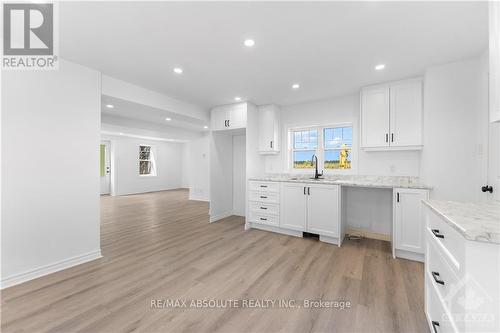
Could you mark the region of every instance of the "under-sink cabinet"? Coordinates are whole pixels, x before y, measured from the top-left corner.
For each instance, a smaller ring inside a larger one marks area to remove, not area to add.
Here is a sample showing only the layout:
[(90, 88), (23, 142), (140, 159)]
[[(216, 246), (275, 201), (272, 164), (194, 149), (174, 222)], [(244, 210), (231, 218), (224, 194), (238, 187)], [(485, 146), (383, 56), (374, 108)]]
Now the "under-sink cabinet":
[(249, 181), (249, 200), (248, 204), (249, 218), (252, 227), (288, 234), (301, 237), (303, 232), (318, 234), (321, 241), (340, 245), (344, 236), (344, 232), (341, 226), (340, 185), (306, 183)]

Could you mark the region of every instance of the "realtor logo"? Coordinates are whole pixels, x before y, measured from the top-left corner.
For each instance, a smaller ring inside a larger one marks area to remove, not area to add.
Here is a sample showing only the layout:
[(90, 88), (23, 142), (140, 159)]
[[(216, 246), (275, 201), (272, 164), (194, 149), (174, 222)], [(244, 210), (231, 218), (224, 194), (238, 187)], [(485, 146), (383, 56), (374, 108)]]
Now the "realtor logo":
[(53, 3), (3, 3), (3, 48), (2, 69), (57, 69), (56, 43), (54, 5)]

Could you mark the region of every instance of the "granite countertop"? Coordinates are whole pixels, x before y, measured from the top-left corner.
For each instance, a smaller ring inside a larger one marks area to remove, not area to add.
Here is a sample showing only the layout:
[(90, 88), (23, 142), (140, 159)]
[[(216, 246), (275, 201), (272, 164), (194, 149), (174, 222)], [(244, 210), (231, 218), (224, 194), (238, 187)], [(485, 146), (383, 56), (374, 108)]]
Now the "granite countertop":
[(476, 241), (491, 243), (500, 244), (500, 203), (471, 203), (450, 201), (428, 200), (423, 203), (443, 218), (443, 220), (460, 233), (466, 239)]
[(327, 184), (347, 186), (358, 187), (389, 188), (403, 188), (426, 189), (430, 189), (430, 187), (420, 183), (417, 177), (389, 176), (373, 176), (335, 175), (337, 176), (330, 175), (318, 180), (311, 179), (309, 175), (304, 175), (275, 174), (262, 177), (249, 178), (249, 180), (260, 181), (291, 182)]

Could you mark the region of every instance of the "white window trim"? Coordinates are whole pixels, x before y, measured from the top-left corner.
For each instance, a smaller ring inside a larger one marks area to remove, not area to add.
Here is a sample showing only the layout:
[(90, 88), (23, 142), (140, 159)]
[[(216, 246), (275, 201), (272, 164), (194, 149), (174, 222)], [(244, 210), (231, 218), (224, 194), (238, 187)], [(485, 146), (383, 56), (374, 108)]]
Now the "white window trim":
[[(151, 168), (152, 172), (149, 174), (140, 174), (140, 169), (138, 169), (139, 177), (140, 178), (142, 178), (147, 177), (145, 178), (153, 177), (157, 177), (158, 175), (157, 167), (156, 162), (156, 148), (154, 145), (148, 144), (140, 144), (138, 145), (138, 149), (140, 152), (140, 147), (143, 146), (149, 146), (150, 148), (150, 156)], [(140, 165), (140, 159), (138, 159), (139, 163)]]
[[(293, 168), (293, 137), (292, 133), (295, 131), (317, 129), (318, 131), (318, 148), (316, 149), (318, 160), (318, 171), (324, 173), (324, 175), (334, 175), (343, 174), (347, 175), (356, 174), (357, 170), (357, 159), (358, 151), (355, 138), (357, 134), (354, 122), (341, 122), (343, 123), (338, 123), (323, 125), (292, 126), (287, 126), (286, 131), (288, 140), (288, 151), (286, 165), (287, 173), (302, 174), (310, 174), (315, 169), (299, 169)], [(353, 141), (351, 149), (351, 169), (324, 169), (324, 139), (323, 137), (325, 128), (337, 128), (339, 127), (352, 127), (353, 135)]]

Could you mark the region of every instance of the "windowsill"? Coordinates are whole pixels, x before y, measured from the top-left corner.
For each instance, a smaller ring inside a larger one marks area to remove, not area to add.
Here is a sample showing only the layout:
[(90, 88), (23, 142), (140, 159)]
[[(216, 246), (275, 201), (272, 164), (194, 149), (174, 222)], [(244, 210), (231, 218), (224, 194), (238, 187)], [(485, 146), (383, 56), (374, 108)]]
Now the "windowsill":
[(158, 176), (154, 174), (150, 174), (148, 175), (139, 175), (139, 178), (145, 178), (156, 177)]
[[(321, 169), (317, 171), (321, 172), (325, 175), (349, 175), (356, 174), (354, 170), (352, 168), (350, 169)], [(314, 174), (315, 170), (314, 168), (308, 169), (293, 169), (293, 168), (288, 170), (288, 173), (293, 174), (307, 174), (311, 173)]]

